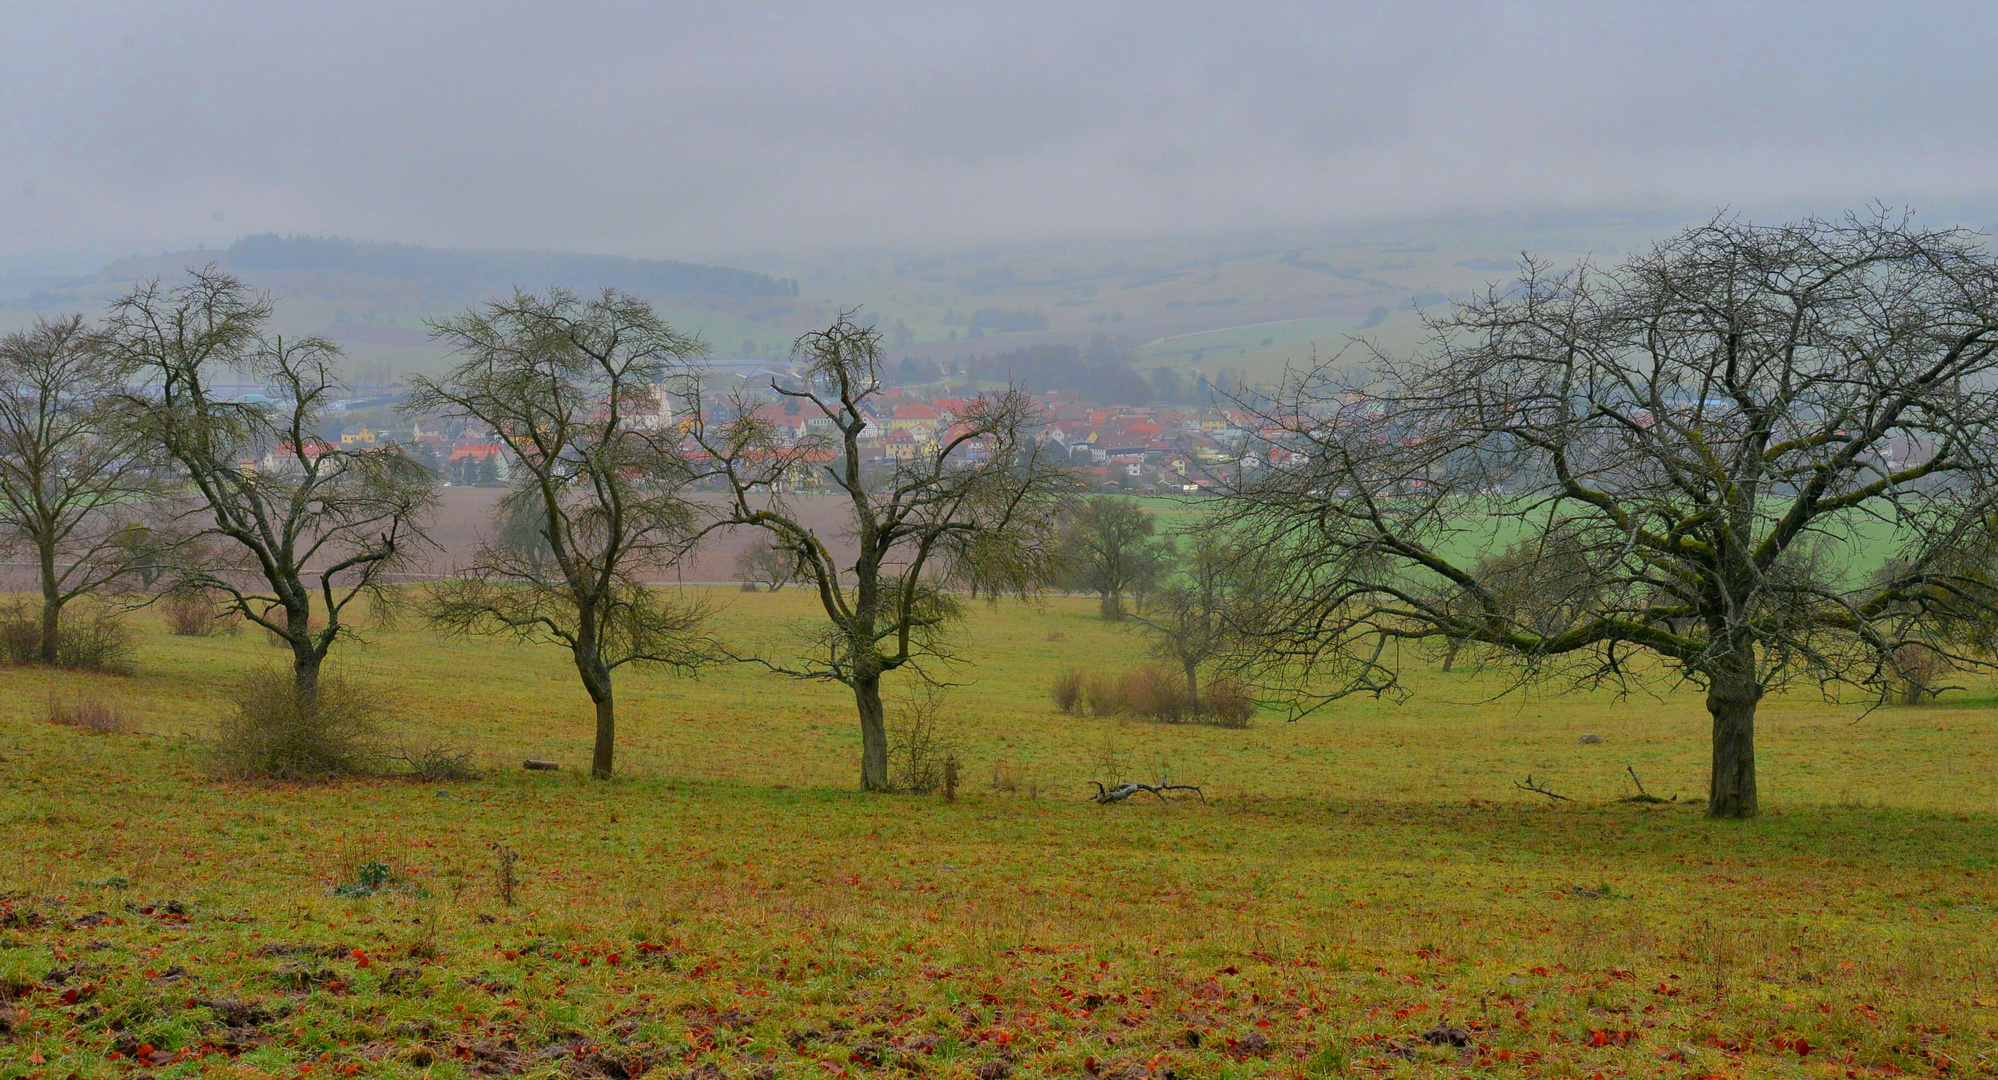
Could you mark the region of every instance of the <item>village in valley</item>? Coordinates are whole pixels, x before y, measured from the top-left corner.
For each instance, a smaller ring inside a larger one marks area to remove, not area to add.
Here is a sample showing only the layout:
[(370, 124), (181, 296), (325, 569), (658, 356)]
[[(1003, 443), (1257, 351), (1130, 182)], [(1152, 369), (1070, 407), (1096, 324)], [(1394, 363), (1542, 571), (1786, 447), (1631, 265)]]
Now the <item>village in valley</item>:
[[(1084, 400), (1077, 391), (1049, 391), (1034, 396), (1044, 417), (1037, 441), (1059, 447), (1091, 488), (1104, 493), (1181, 496), (1206, 494), (1219, 476), (1258, 469), (1287, 451), (1245, 449), (1259, 424), (1253, 410), (1212, 391), (1221, 404), (1116, 405)], [(490, 432), (460, 418), (411, 418), (395, 414), (401, 386), (378, 386), (374, 395), (345, 404), (353, 422), (328, 433), (326, 445), (373, 447), (407, 442), (416, 458), (439, 474), (443, 483), (455, 486), (503, 486), (510, 476), (507, 449)], [(869, 401), (868, 426), (860, 441), (863, 463), (913, 460), (949, 442), (978, 390), (961, 386), (889, 387)], [(729, 380), (742, 382), (757, 419), (767, 423), (784, 445), (796, 447), (832, 434), (831, 421), (809, 405), (769, 390), (796, 381), (796, 374), (775, 363)], [(632, 422), (657, 429), (677, 422), (669, 395), (662, 389), (651, 412), (641, 412)], [(265, 472), (294, 468), (297, 452), (284, 445), (245, 465)], [(799, 491), (809, 491), (820, 483), (818, 470), (800, 469), (790, 479)], [(709, 403), (707, 421), (716, 426), (731, 418), (730, 402)], [(986, 448), (974, 438), (954, 452), (967, 460), (979, 460)], [(829, 450), (801, 455), (803, 461), (831, 462)]]

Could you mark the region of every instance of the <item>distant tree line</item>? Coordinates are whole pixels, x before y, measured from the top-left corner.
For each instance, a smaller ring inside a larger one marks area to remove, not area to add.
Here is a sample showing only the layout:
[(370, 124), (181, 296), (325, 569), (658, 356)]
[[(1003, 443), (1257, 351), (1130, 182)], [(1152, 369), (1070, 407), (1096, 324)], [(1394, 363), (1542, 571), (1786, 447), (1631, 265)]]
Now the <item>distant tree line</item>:
[(1152, 385), (1131, 368), (1129, 349), (1099, 334), (1086, 350), (1064, 344), (1038, 344), (976, 359), (971, 365), (974, 374), (981, 379), (1008, 382), (1030, 392), (1073, 391), (1086, 400), (1111, 404), (1141, 404), (1152, 400)]
[(681, 262), (553, 252), (432, 248), (406, 244), (260, 234), (239, 240), (227, 250), (227, 262), (235, 268), (292, 271), (345, 271), (466, 287), (503, 287), (519, 282), (601, 286), (636, 292), (744, 297), (792, 297), (799, 294), (796, 281), (744, 270)]
[[(1026, 332), (1046, 330), (1049, 324), (1046, 314), (1038, 309), (1006, 309), (994, 307), (978, 308), (961, 320), (973, 330), (992, 330), (996, 332)], [(960, 320), (955, 317), (946, 317), (946, 323)]]

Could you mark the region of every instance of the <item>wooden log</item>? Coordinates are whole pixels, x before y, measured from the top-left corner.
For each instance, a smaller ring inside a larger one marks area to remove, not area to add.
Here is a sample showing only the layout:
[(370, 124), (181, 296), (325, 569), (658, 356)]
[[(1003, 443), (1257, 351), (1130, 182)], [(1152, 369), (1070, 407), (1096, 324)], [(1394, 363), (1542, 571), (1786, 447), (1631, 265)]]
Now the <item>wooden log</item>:
[(552, 771), (559, 770), (560, 766), (558, 762), (536, 759), (528, 759), (523, 762), (523, 769), (534, 771)]

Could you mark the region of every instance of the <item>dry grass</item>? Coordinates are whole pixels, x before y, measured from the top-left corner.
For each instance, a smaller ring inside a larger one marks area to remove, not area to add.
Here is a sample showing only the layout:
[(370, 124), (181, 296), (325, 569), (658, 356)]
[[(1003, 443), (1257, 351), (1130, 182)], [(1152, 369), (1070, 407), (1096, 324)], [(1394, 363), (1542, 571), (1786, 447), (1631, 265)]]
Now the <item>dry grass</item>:
[(1056, 673), (1050, 692), (1051, 699), (1059, 711), (1066, 714), (1075, 714), (1082, 704), (1086, 680), (1084, 673), (1076, 669), (1066, 668)]
[(90, 698), (73, 702), (63, 700), (51, 691), (45, 716), (48, 723), (98, 734), (119, 734), (133, 731), (133, 725), (120, 707), (114, 703), (100, 698)]

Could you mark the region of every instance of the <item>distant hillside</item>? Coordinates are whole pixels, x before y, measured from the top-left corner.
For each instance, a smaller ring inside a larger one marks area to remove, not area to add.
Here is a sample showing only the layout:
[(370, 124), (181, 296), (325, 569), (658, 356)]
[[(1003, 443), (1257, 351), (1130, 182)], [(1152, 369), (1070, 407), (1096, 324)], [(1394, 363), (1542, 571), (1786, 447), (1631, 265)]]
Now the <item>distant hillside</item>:
[(405, 244), (263, 234), (242, 238), (229, 248), (225, 257), (233, 268), (279, 271), (344, 271), (443, 286), (521, 286), (534, 289), (558, 284), (590, 289), (611, 287), (643, 293), (694, 294), (725, 297), (796, 297), (797, 282), (750, 271), (681, 262), (553, 252), (429, 248)]

